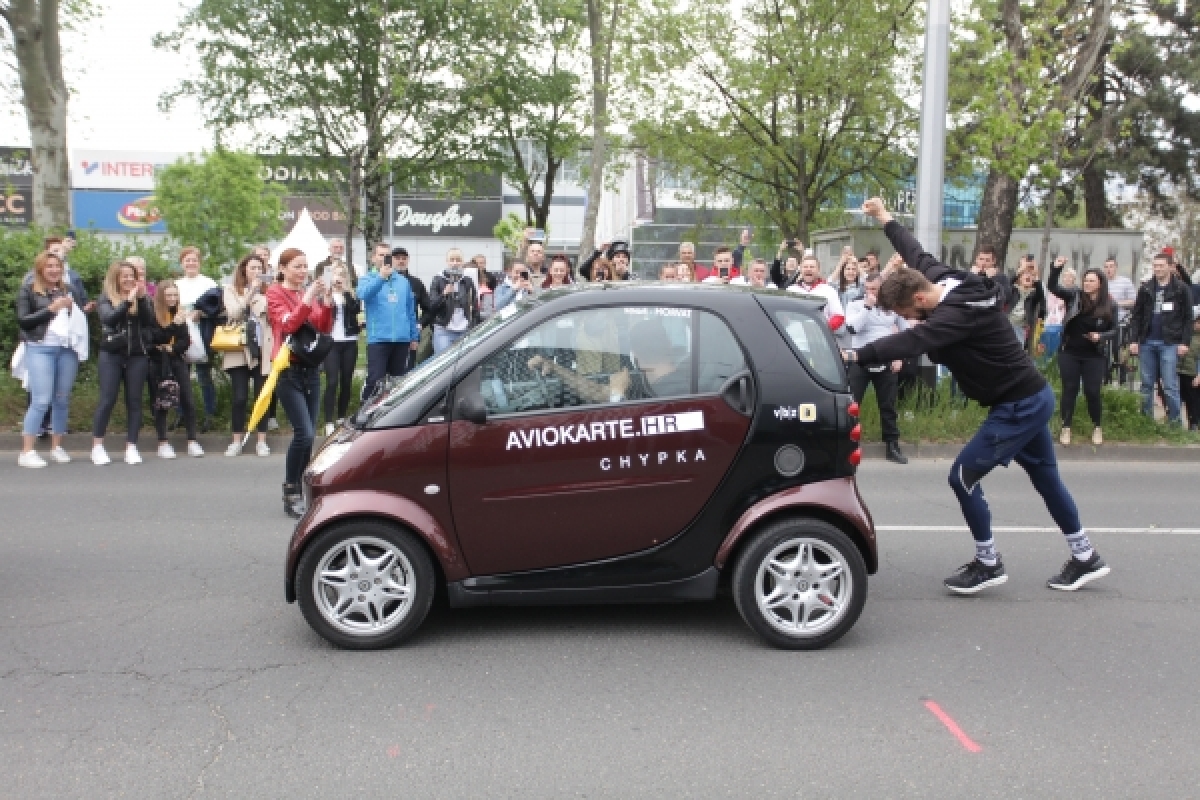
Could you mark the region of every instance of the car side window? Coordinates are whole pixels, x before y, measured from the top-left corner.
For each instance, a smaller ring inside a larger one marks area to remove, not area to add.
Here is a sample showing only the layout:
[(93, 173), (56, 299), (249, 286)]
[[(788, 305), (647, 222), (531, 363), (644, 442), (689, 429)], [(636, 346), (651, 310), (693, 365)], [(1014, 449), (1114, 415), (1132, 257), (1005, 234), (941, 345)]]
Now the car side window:
[(489, 414), (503, 414), (686, 396), (696, 393), (695, 369), (696, 320), (707, 315), (693, 309), (637, 306), (623, 306), (571, 312), (543, 323), (506, 348), (492, 355), (481, 365), (480, 388)]
[(704, 312), (699, 312), (697, 321), (698, 365), (697, 394), (711, 394), (719, 391), (729, 378), (747, 368), (743, 352), (734, 336), (725, 323), (714, 315)]

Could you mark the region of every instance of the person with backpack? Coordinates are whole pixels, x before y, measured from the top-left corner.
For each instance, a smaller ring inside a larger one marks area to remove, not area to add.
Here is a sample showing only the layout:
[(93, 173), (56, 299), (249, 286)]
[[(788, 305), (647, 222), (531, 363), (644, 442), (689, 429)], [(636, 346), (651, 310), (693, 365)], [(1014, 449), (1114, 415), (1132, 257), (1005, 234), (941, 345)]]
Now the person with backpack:
[(120, 388), (124, 384), (127, 421), (125, 464), (136, 465), (143, 462), (136, 446), (142, 421), (142, 402), (148, 369), (148, 353), (153, 352), (154, 312), (143, 281), (139, 280), (135, 266), (127, 261), (110, 265), (98, 304), (98, 315), (101, 327), (98, 362), (99, 402), (94, 413), (91, 461), (98, 466), (110, 464), (111, 460), (104, 447), (104, 437)]
[(284, 482), (282, 487), (284, 512), (295, 519), (303, 516), (305, 509), (301, 488), (301, 477), (311, 458), (320, 401), (320, 363), (326, 355), (332, 340), (328, 338), (333, 322), (328, 288), (323, 281), (315, 281), (305, 288), (308, 272), (306, 255), (298, 249), (290, 247), (279, 255), (278, 266), (282, 279), (267, 289), (268, 318), (272, 331), (273, 342), (272, 361), (288, 337), (306, 338), (314, 345), (319, 339), (319, 334), (326, 334), (324, 353), (314, 346), (312, 353), (303, 353), (301, 347), (293, 345), (290, 364), (279, 376), (276, 391), (295, 433), (286, 454)]
[(181, 301), (179, 289), (172, 280), (164, 280), (158, 284), (154, 302), (155, 327), (152, 339), (155, 349), (149, 359), (152, 384), (155, 388), (154, 417), (158, 441), (157, 456), (162, 459), (176, 459), (176, 454), (167, 437), (167, 417), (171, 408), (178, 404), (187, 435), (187, 454), (193, 457), (202, 457), (205, 452), (196, 439), (196, 417), (188, 364), (183, 357), (190, 345), (188, 314)]

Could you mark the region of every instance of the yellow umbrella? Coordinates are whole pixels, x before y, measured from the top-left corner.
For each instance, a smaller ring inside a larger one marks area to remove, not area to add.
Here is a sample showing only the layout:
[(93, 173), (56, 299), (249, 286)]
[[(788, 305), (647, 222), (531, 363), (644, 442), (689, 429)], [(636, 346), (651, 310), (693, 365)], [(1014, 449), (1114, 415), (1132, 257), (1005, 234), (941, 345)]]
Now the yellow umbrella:
[(290, 346), (290, 336), (281, 345), (277, 354), (273, 360), (271, 370), (258, 395), (246, 428), (246, 433), (242, 444), (244, 448), (249, 441), (251, 434), (266, 413), (276, 386), (280, 374), (290, 366), (291, 351)]

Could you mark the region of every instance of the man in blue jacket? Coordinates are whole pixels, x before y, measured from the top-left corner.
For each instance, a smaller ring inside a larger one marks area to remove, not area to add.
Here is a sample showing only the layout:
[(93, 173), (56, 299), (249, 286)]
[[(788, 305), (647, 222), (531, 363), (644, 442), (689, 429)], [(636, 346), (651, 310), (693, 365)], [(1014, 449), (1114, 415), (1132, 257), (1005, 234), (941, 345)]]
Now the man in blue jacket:
[(403, 375), (408, 369), (409, 351), (417, 348), (419, 340), (417, 307), (409, 280), (393, 268), (389, 245), (383, 242), (375, 244), (372, 260), (372, 268), (359, 281), (357, 293), (363, 304), (367, 323), (367, 375), (363, 390), (363, 398), (370, 397), (384, 377)]

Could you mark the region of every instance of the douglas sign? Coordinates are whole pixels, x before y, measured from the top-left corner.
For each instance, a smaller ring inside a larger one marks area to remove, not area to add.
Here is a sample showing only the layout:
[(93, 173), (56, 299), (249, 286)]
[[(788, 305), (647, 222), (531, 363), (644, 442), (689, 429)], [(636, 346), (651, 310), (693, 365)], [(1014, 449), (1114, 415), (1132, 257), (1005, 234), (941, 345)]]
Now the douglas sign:
[(447, 200), (396, 198), (394, 204), (392, 235), (416, 237), (428, 236), (462, 238), (493, 238), (493, 227), (501, 220), (502, 203), (498, 200), (477, 201), (473, 200), (451, 201)]

